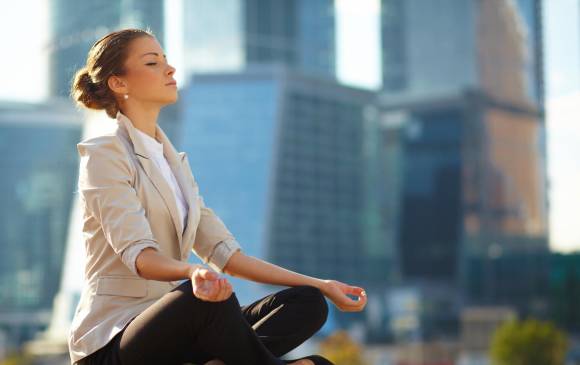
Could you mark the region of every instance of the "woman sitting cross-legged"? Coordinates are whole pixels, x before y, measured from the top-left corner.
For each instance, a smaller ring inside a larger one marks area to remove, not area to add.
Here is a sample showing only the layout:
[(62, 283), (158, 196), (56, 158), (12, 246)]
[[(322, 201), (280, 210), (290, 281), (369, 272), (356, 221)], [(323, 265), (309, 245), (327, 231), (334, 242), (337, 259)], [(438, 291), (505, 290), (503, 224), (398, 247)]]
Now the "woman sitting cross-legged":
[[(76, 72), (71, 87), (71, 95), (77, 103), (87, 108), (101, 110), (117, 122), (114, 130), (84, 139), (76, 145), (80, 156), (78, 186), (83, 217), (82, 228), (86, 253), (84, 285), (70, 330), (69, 349), (72, 362), (77, 364), (158, 365), (204, 364), (251, 365), (299, 364), (304, 365), (332, 363), (318, 354), (295, 360), (280, 360), (281, 356), (300, 345), (318, 331), (328, 318), (327, 297), (340, 311), (362, 311), (367, 301), (364, 289), (333, 280), (325, 280), (300, 274), (245, 254), (234, 237), (214, 211), (205, 205), (185, 153), (177, 151), (157, 122), (161, 107), (177, 102), (178, 90), (174, 78), (175, 68), (169, 64), (157, 39), (149, 32), (137, 29), (123, 29), (106, 35), (94, 43), (88, 54), (86, 65)], [(257, 282), (289, 287), (244, 306), (240, 305), (231, 285), (223, 274)], [(209, 267), (187, 262), (191, 251), (200, 257)]]

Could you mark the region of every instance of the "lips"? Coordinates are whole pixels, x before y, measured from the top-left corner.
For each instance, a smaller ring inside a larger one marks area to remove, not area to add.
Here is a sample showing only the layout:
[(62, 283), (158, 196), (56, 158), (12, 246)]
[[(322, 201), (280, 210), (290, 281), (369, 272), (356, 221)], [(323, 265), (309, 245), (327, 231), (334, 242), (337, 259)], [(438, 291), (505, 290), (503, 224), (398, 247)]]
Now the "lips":
[(170, 82), (166, 84), (167, 86), (172, 85), (176, 85), (176, 81), (171, 81), (173, 82)]

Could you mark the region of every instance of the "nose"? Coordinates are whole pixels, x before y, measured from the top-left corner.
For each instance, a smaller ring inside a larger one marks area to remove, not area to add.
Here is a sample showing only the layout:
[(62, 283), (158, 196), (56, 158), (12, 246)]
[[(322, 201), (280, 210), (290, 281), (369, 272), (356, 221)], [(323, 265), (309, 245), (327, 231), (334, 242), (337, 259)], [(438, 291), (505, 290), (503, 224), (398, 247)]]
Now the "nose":
[(173, 66), (169, 65), (168, 66), (167, 74), (170, 75), (170, 76), (174, 74), (176, 70)]

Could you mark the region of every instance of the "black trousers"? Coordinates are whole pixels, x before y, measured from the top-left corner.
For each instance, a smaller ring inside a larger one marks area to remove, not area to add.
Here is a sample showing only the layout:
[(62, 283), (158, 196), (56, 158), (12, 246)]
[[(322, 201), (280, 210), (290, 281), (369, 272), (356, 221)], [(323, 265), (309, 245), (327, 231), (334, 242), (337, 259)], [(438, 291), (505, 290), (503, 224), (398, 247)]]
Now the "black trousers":
[(104, 347), (80, 361), (80, 365), (154, 365), (181, 365), (185, 363), (202, 364), (213, 359), (220, 359), (227, 365), (275, 365), (286, 364), (280, 357), (301, 344), (319, 330), (326, 321), (328, 313), (328, 304), (319, 289), (309, 286), (291, 287), (265, 297), (247, 306), (241, 306), (234, 292), (227, 300), (220, 302), (205, 302), (193, 296), (191, 280), (187, 280), (161, 298), (136, 317)]

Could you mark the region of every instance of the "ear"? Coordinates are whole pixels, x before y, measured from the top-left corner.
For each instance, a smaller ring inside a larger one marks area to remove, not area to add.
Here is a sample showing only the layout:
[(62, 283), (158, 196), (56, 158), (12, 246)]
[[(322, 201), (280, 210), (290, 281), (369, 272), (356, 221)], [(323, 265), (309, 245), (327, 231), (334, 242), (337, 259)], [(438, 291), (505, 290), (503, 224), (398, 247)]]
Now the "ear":
[(121, 77), (115, 76), (113, 75), (108, 78), (107, 82), (109, 87), (114, 93), (119, 94), (123, 94), (128, 92), (127, 84), (126, 83)]

